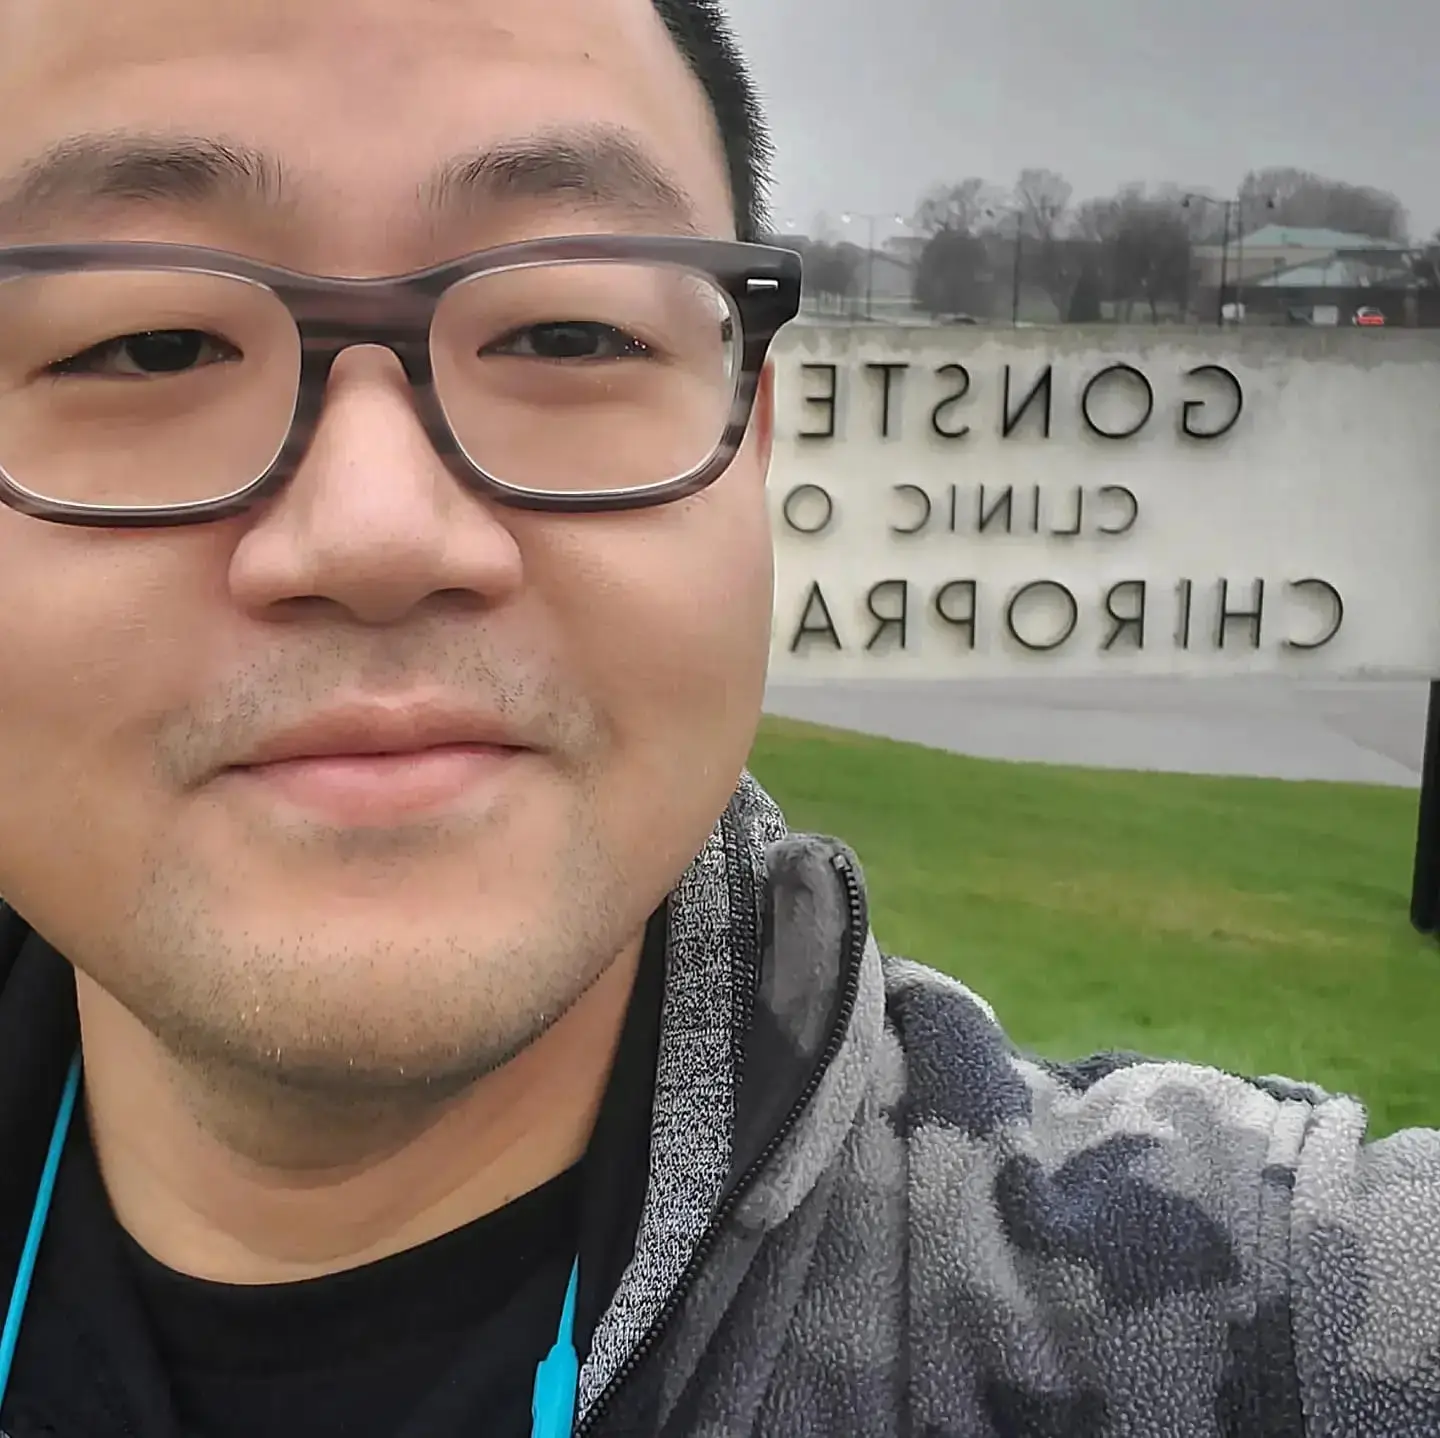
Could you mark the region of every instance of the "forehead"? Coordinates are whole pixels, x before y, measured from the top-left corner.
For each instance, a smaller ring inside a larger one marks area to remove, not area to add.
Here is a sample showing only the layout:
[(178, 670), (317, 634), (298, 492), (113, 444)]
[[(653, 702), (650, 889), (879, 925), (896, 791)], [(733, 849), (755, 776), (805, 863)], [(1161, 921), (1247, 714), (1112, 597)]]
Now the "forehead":
[[(142, 210), (201, 212), (206, 225), (265, 219), (371, 237), (403, 229), (428, 208), (476, 197), (496, 210), (561, 201), (601, 208), (616, 194), (619, 227), (630, 229), (648, 204), (656, 228), (730, 232), (730, 207), (720, 143), (703, 91), (686, 67), (648, 0), (244, 0), (0, 0), (0, 238), (28, 238), (22, 227), (76, 234), (134, 231)], [(217, 185), (200, 155), (229, 151), (243, 163)]]

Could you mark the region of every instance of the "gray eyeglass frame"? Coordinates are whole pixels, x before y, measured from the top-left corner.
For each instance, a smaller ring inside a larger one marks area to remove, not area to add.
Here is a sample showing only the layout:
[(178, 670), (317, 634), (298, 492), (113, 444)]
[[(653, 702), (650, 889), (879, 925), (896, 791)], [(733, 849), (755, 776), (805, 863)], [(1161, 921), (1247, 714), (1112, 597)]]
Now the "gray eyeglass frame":
[[(381, 278), (342, 278), (299, 273), (212, 248), (149, 242), (108, 242), (0, 247), (0, 283), (15, 278), (116, 268), (201, 273), (246, 281), (271, 291), (289, 309), (301, 341), (300, 370), (290, 428), (271, 465), (248, 485), (214, 500), (140, 508), (89, 505), (45, 499), (24, 488), (0, 467), (0, 503), (31, 517), (59, 524), (104, 528), (153, 528), (206, 523), (237, 516), (281, 489), (294, 474), (311, 444), (323, 412), (326, 386), (334, 362), (347, 348), (375, 345), (396, 355), (412, 388), (417, 413), (431, 446), (453, 475), (472, 491), (510, 508), (561, 513), (634, 510), (664, 504), (698, 493), (719, 478), (733, 461), (745, 438), (765, 361), (777, 332), (800, 312), (802, 261), (796, 252), (762, 245), (708, 238), (601, 234), (539, 238), (492, 248), (404, 275)], [(462, 449), (436, 393), (429, 337), (437, 307), (452, 286), (489, 273), (568, 262), (658, 263), (701, 273), (729, 298), (742, 346), (735, 391), (723, 434), (710, 456), (689, 473), (645, 488), (557, 493), (533, 491), (509, 485), (477, 466)]]

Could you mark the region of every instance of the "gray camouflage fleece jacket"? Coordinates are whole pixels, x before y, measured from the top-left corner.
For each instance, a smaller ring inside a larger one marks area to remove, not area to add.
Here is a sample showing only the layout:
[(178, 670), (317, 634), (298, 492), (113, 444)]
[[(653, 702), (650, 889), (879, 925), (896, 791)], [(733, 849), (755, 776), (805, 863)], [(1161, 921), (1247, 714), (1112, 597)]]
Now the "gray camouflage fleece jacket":
[(673, 899), (649, 1186), (635, 1257), (598, 1330), (581, 1378), (580, 1433), (702, 1437), (1210, 1438), (1214, 1435), (1408, 1438), (1440, 1434), (1440, 1133), (1410, 1132), (1367, 1145), (1358, 1103), (1280, 1080), (1249, 1081), (1205, 1068), (1114, 1056), (1061, 1066), (1017, 1053), (984, 1003), (953, 980), (881, 954), (870, 934), (857, 862), (837, 843), (787, 835), (775, 806), (748, 778)]

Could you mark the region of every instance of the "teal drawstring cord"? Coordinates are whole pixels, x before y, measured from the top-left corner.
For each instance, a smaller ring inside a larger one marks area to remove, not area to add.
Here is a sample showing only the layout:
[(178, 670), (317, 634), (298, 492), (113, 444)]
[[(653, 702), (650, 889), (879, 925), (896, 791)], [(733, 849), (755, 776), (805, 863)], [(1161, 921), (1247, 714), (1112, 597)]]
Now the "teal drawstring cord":
[(58, 1170), (74, 1112), (81, 1076), (81, 1057), (78, 1049), (72, 1059), (52, 1130), (50, 1142), (14, 1284), (0, 1337), (0, 1406), (4, 1401), (41, 1242), (53, 1198)]
[(578, 1275), (578, 1258), (572, 1267), (555, 1343), (547, 1356), (537, 1367), (532, 1403), (532, 1438), (570, 1438), (573, 1429), (578, 1382), (579, 1365), (573, 1337)]
[[(58, 1171), (76, 1105), (81, 1076), (81, 1057), (78, 1050), (72, 1059), (52, 1130), (51, 1138), (0, 1339), (0, 1407), (4, 1404), (42, 1237), (52, 1204)], [(532, 1402), (532, 1438), (571, 1438), (578, 1386), (579, 1365), (573, 1337), (578, 1279), (578, 1257), (572, 1266), (555, 1343), (547, 1357), (537, 1366)]]

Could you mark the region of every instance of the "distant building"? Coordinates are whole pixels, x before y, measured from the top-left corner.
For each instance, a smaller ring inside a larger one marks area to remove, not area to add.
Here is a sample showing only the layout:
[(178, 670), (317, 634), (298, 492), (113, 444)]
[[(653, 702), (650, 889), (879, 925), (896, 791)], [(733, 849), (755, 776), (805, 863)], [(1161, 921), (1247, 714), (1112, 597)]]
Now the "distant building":
[(1407, 243), (1325, 229), (1269, 225), (1244, 236), (1232, 237), (1227, 247), (1217, 244), (1197, 246), (1194, 251), (1199, 285), (1212, 289), (1219, 286), (1223, 269), (1228, 284), (1275, 277), (1286, 271), (1315, 266), (1327, 267), (1340, 262), (1352, 267), (1355, 274), (1393, 273), (1406, 267), (1411, 248)]
[(1213, 245), (1195, 247), (1196, 279), (1198, 289), (1215, 296), (1224, 277), (1227, 306), (1240, 306), (1247, 320), (1286, 320), (1297, 323), (1350, 323), (1359, 310), (1379, 310), (1389, 324), (1415, 324), (1413, 247), (1403, 242), (1325, 229), (1271, 225), (1232, 240), (1228, 247)]
[(886, 240), (881, 248), (899, 264), (908, 266), (912, 269), (917, 266), (929, 240), (929, 236), (914, 234), (901, 234)]
[[(872, 294), (877, 310), (883, 305), (888, 310), (893, 310), (897, 305), (908, 307), (912, 296), (916, 264), (903, 250), (898, 252), (891, 245), (875, 251), (872, 258)], [(864, 286), (865, 276), (862, 268), (859, 285)]]
[(810, 236), (789, 230), (764, 237), (768, 243), (806, 253), (818, 245), (843, 244), (857, 255), (852, 292), (839, 303), (819, 295), (808, 281), (801, 319), (817, 318), (833, 322), (842, 319), (852, 321), (863, 317), (869, 289), (871, 316), (878, 321), (893, 322), (912, 318), (912, 297), (915, 269), (926, 242), (922, 237), (903, 235), (886, 240), (868, 255), (864, 247), (832, 240), (818, 242)]

